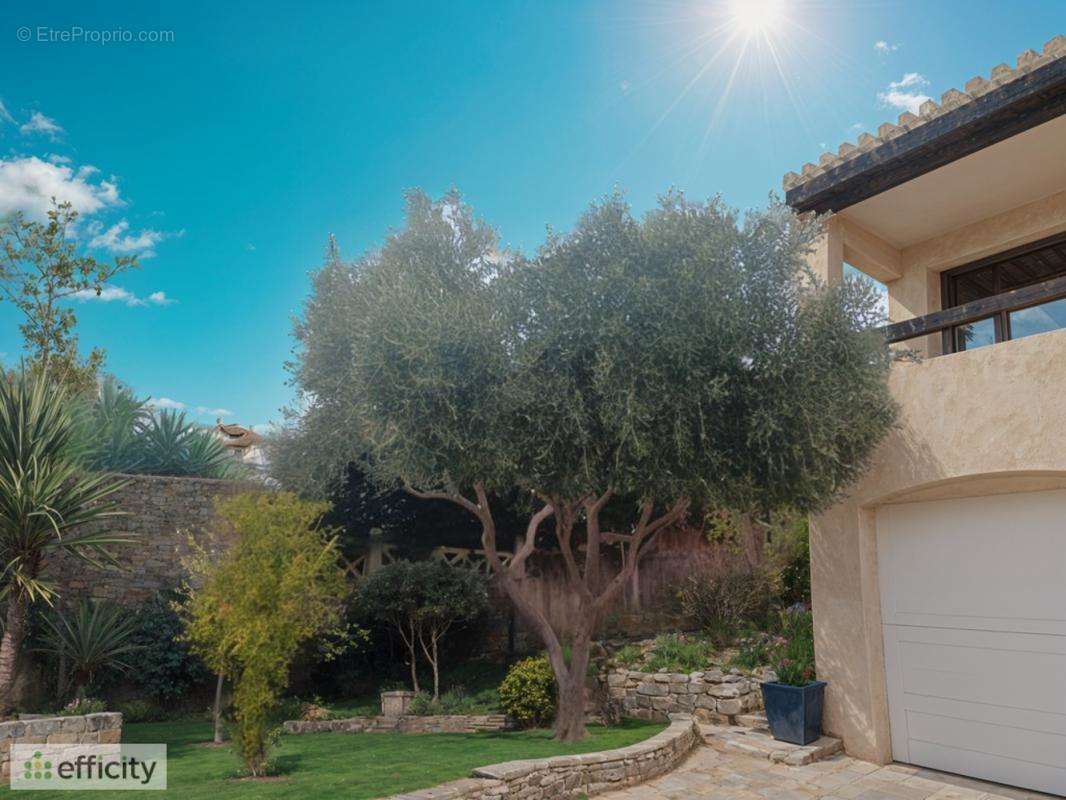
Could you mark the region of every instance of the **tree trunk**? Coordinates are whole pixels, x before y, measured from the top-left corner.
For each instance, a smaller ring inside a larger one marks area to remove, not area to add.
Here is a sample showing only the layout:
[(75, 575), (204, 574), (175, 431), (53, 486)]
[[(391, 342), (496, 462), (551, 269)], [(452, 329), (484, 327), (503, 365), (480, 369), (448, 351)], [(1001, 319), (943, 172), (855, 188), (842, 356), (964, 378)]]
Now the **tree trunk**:
[(224, 675), (220, 672), (217, 677), (213, 711), (213, 740), (214, 744), (222, 744), (224, 740), (222, 720), (222, 702)]
[(435, 702), (439, 700), (439, 670), (438, 647), (438, 641), (435, 634), (432, 639), (432, 653), (431, 662), (433, 674), (433, 698)]
[(571, 643), (570, 661), (562, 675), (559, 670), (555, 669), (558, 688), (557, 708), (554, 730), (556, 740), (567, 742), (578, 741), (586, 737), (585, 711), (587, 696), (586, 678), (589, 661), (591, 640), (591, 630), (595, 622), (589, 611), (583, 611), (582, 625), (577, 630)]
[(0, 642), (0, 719), (9, 716), (13, 710), (17, 660), (23, 637), (27, 608), (25, 598), (18, 595), (9, 597), (6, 618), (6, 626)]

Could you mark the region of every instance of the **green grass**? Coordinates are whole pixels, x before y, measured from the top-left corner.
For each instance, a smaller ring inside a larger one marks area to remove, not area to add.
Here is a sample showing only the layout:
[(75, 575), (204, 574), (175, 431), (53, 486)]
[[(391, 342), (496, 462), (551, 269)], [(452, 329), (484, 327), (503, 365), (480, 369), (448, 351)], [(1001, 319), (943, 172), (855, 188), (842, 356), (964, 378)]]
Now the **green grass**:
[[(263, 798), (298, 798), (366, 800), (409, 791), (468, 776), (473, 768), (503, 761), (606, 750), (635, 743), (662, 731), (664, 724), (629, 720), (613, 728), (590, 726), (590, 736), (582, 742), (566, 744), (553, 741), (548, 730), (496, 733), (403, 735), (324, 733), (282, 737), (276, 761), (285, 779), (267, 782), (234, 779), (240, 764), (229, 747), (213, 749), (201, 745), (210, 739), (210, 725), (203, 722), (129, 724), (125, 731), (125, 742), (166, 742), (168, 746), (168, 794), (186, 800), (249, 800)], [(80, 792), (37, 792), (33, 793), (35, 800), (103, 800), (108, 797), (129, 798), (128, 791), (112, 795), (98, 791)], [(10, 790), (0, 788), (0, 796), (15, 796)]]

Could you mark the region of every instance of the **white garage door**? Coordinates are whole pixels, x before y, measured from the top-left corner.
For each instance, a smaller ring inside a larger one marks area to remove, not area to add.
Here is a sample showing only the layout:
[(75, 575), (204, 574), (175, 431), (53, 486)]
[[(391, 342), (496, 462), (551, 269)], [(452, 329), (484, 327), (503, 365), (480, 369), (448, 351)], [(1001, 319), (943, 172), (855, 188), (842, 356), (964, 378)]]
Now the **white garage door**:
[(884, 506), (877, 513), (878, 556), (893, 755), (894, 760), (1066, 796), (1066, 491), (1048, 491)]

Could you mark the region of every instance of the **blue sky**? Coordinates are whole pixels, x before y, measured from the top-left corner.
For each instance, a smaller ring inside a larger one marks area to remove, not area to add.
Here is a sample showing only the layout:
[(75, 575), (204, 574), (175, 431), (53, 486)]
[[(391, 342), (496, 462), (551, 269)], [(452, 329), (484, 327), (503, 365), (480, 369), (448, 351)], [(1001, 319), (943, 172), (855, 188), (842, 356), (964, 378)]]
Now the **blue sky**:
[[(401, 218), (403, 189), (420, 186), (434, 195), (456, 186), (512, 247), (533, 249), (549, 224), (564, 231), (589, 201), (621, 186), (639, 212), (671, 185), (699, 198), (719, 193), (741, 209), (761, 205), (786, 172), (895, 116), (923, 95), (938, 95), (1066, 30), (1066, 4), (1053, 2), (864, 2), (781, 0), (781, 17), (767, 34), (744, 39), (724, 1), (624, 0), (278, 3), (6, 3), (0, 15), (0, 215), (17, 208), (37, 214), (50, 193), (71, 198), (84, 212), (80, 239), (98, 255), (141, 252), (143, 269), (118, 279), (103, 300), (78, 303), (82, 343), (107, 349), (109, 369), (141, 393), (180, 404), (205, 423), (217, 416), (262, 427), (291, 397), (282, 363), (290, 355), (289, 318), (298, 311), (331, 231), (348, 258), (375, 246)], [(0, 352), (12, 363), (20, 351), (16, 316), (0, 302)]]

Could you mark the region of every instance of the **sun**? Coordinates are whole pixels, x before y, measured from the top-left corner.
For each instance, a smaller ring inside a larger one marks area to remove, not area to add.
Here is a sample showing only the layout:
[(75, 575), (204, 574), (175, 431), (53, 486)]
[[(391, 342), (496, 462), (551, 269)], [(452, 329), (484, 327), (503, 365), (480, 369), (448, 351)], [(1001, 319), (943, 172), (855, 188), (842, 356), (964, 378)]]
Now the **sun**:
[(733, 23), (739, 30), (748, 35), (763, 35), (771, 33), (780, 21), (782, 16), (782, 5), (781, 0), (732, 0), (730, 7), (730, 14)]

